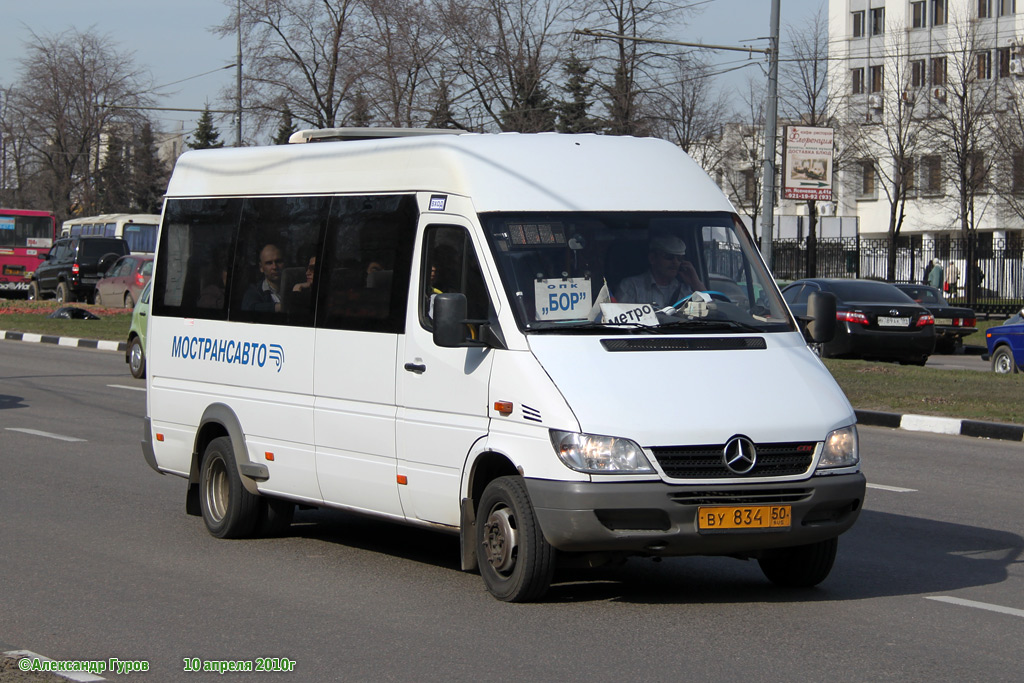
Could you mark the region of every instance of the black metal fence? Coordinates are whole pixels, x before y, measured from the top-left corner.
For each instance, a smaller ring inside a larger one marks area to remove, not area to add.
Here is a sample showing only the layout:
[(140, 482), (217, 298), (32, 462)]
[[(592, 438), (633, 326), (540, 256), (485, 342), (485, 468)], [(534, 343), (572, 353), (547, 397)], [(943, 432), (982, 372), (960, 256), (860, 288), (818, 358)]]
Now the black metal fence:
[[(971, 306), (976, 312), (984, 314), (1012, 314), (1024, 307), (1024, 245), (1018, 238), (994, 239), (991, 233), (980, 233), (973, 239), (946, 237), (927, 241), (916, 235), (897, 240), (894, 282), (925, 283), (925, 267), (937, 258), (943, 269), (943, 288), (952, 303)], [(888, 238), (817, 238), (814, 277), (887, 279), (890, 244)], [(806, 240), (775, 239), (772, 248), (772, 272), (779, 280), (792, 280), (809, 276)], [(968, 287), (968, 277), (974, 277), (975, 288)]]

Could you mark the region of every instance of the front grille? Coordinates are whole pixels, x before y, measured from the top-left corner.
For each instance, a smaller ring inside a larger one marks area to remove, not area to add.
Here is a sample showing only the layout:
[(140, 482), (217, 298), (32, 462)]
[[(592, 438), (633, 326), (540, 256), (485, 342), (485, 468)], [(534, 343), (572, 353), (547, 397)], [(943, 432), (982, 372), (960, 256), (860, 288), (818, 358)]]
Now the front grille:
[(708, 491), (697, 491), (674, 493), (669, 496), (672, 501), (679, 504), (696, 506), (705, 505), (748, 505), (771, 504), (794, 504), (809, 499), (812, 494), (812, 489), (794, 488), (792, 489)]
[(756, 444), (757, 457), (754, 467), (745, 474), (736, 474), (726, 467), (723, 458), (724, 445), (653, 447), (652, 451), (662, 469), (668, 477), (676, 479), (717, 479), (790, 476), (807, 472), (813, 459), (815, 444), (811, 442), (796, 442), (792, 443)]

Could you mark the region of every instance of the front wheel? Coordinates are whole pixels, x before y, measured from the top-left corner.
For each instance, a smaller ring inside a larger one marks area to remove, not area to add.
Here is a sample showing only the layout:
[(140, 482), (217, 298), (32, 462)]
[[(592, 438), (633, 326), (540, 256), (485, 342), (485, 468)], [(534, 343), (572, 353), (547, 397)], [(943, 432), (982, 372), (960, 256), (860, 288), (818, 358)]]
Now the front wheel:
[(200, 474), (200, 500), (202, 517), (210, 533), (217, 538), (241, 538), (251, 535), (256, 524), (259, 520), (259, 497), (248, 492), (243, 485), (236, 467), (231, 441), (229, 437), (218, 437), (210, 442), (204, 453)]
[(1014, 360), (1011, 350), (1006, 346), (1001, 346), (993, 353), (991, 362), (993, 371), (998, 374), (1014, 374), (1018, 372), (1018, 368)]
[(815, 586), (823, 581), (829, 574), (835, 561), (838, 545), (838, 538), (834, 538), (823, 541), (796, 547), (775, 550), (758, 560), (762, 572), (773, 583), (786, 587), (807, 588)]
[(555, 552), (543, 536), (538, 523), (523, 480), (519, 477), (501, 477), (488, 484), (481, 497), (478, 509), (476, 532), (480, 572), (488, 591), (496, 598), (510, 602), (527, 602), (541, 597), (549, 587), (554, 572)]
[(146, 369), (146, 361), (144, 351), (139, 337), (134, 337), (129, 344), (128, 355), (129, 366), (132, 376), (137, 379), (141, 379), (145, 377)]

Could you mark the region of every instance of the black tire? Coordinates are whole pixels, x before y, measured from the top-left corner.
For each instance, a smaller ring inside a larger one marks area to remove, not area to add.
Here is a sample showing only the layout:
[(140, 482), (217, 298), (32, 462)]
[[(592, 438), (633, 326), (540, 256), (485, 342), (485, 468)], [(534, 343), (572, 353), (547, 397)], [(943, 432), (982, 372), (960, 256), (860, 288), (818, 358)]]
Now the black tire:
[(256, 535), (263, 537), (274, 537), (284, 535), (290, 528), (294, 516), (295, 504), (290, 501), (279, 499), (269, 498), (261, 501), (257, 526)]
[(550, 586), (555, 566), (555, 551), (543, 537), (524, 483), (520, 477), (506, 476), (490, 482), (480, 497), (476, 521), (476, 535), (480, 572), (488, 591), (496, 598), (509, 602), (526, 602), (540, 598)]
[(217, 538), (242, 538), (251, 536), (259, 517), (259, 497), (248, 492), (242, 484), (237, 470), (230, 437), (218, 437), (210, 442), (205, 451), (200, 470), (200, 498), (201, 514), (209, 532)]
[(31, 281), (29, 287), (27, 295), (27, 299), (31, 301), (41, 300), (41, 296), (38, 284), (36, 281)]
[(70, 303), (76, 301), (66, 282), (60, 282), (57, 286), (55, 294), (55, 298), (58, 303)]
[(999, 346), (995, 351), (992, 356), (991, 362), (993, 371), (998, 374), (1015, 374), (1020, 371), (1014, 360), (1013, 355), (1009, 347), (1005, 346)]
[(138, 379), (143, 379), (146, 375), (146, 360), (143, 348), (139, 337), (134, 337), (129, 343), (127, 353), (128, 363), (132, 376)]
[(805, 588), (816, 586), (827, 578), (833, 566), (837, 552), (838, 538), (832, 538), (827, 540), (802, 546), (775, 550), (758, 561), (763, 574), (774, 584), (786, 587)]
[(133, 297), (130, 292), (126, 292), (124, 296), (124, 307), (130, 310), (134, 308), (135, 302)]

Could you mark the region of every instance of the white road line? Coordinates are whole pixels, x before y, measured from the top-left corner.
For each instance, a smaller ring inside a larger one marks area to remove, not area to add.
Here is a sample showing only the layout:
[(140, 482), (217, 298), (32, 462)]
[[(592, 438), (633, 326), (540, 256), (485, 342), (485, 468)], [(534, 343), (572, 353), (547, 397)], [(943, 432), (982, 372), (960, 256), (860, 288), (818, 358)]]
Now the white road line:
[(987, 610), (1019, 617), (1024, 617), (1024, 610), (986, 603), (968, 600), (947, 596), (928, 596), (927, 599), (942, 602), (968, 607)]
[(146, 390), (145, 386), (139, 387), (135, 386), (121, 385), (115, 384), (106, 385), (110, 388), (114, 388), (130, 390), (145, 392)]
[(83, 442), (87, 440), (78, 438), (51, 433), (37, 430), (21, 428), (4, 428), (9, 431), (13, 431), (60, 440), (71, 442)]
[(866, 487), (870, 488), (892, 492), (906, 493), (909, 492), (916, 492), (917, 490), (913, 489), (877, 484), (868, 483)]
[[(82, 683), (91, 683), (108, 681), (108, 679), (83, 671), (52, 671), (56, 675), (74, 681)], [(55, 662), (51, 659), (27, 650), (13, 650), (4, 652), (3, 654), (13, 659), (23, 659), (36, 660), (39, 662)], [(101, 661), (94, 664), (97, 669), (99, 664), (106, 664), (106, 661)]]

